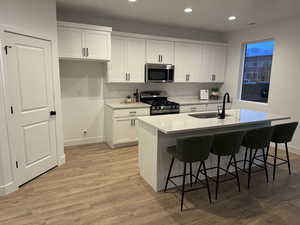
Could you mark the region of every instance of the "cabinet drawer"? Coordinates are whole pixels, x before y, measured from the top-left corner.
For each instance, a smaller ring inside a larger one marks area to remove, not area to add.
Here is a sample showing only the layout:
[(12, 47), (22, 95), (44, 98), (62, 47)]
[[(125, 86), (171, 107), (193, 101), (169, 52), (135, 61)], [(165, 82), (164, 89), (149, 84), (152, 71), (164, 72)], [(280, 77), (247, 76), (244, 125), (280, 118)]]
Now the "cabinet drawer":
[(206, 105), (183, 105), (185, 106), (180, 106), (180, 112), (183, 113), (194, 112), (198, 112), (205, 111), (206, 109)]
[(148, 108), (140, 108), (134, 109), (135, 108), (131, 109), (124, 109), (114, 110), (113, 115), (114, 118), (121, 117), (130, 117), (141, 116), (145, 116), (150, 115), (150, 109)]
[[(220, 103), (216, 103), (214, 104), (207, 104), (207, 111), (217, 111), (218, 109), (219, 106), (220, 110), (222, 109), (222, 104)], [(227, 109), (231, 109), (231, 103), (226, 103), (225, 108)]]

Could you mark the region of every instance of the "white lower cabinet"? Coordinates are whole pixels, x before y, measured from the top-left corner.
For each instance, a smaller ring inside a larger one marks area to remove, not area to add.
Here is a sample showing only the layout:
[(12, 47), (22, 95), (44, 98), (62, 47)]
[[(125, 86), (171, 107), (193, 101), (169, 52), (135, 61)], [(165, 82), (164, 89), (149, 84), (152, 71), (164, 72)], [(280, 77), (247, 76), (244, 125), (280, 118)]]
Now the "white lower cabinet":
[[(207, 104), (203, 104), (195, 105), (196, 104), (190, 105), (181, 105), (180, 108), (180, 113), (200, 112), (211, 111), (218, 111), (218, 108), (219, 106), (221, 110), (222, 104), (223, 103), (211, 103)], [(225, 108), (227, 109), (231, 109), (231, 103), (226, 103)]]
[(105, 131), (106, 141), (108, 145), (112, 148), (123, 146), (136, 144), (138, 140), (137, 129), (137, 124), (138, 122), (137, 117), (150, 115), (150, 108), (144, 108), (122, 109), (114, 109), (108, 106), (105, 106)]
[(206, 111), (206, 105), (182, 105), (184, 106), (180, 106), (180, 112), (182, 113), (193, 112), (197, 112)]
[(113, 127), (115, 128), (114, 137), (114, 142), (113, 144), (115, 145), (127, 143), (137, 142), (137, 132), (136, 128), (137, 122), (138, 122), (136, 118), (122, 118), (118, 119), (115, 119), (113, 123)]

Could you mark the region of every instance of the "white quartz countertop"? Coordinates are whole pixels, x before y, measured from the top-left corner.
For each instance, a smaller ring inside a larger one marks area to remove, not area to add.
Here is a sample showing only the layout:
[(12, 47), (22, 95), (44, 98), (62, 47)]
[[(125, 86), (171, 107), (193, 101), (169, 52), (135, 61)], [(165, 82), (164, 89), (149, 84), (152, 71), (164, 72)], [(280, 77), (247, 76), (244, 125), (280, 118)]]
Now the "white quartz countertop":
[(105, 105), (110, 107), (114, 109), (124, 109), (141, 108), (149, 108), (150, 106), (149, 104), (141, 103), (142, 102), (132, 103), (125, 103), (121, 101), (117, 100), (107, 100), (109, 101), (105, 101)]
[(253, 124), (259, 122), (263, 122), (279, 120), (289, 119), (289, 116), (282, 116), (269, 113), (250, 110), (244, 109), (235, 109), (231, 110), (226, 110), (227, 117), (223, 119), (213, 118), (205, 119), (195, 118), (188, 115), (193, 114), (199, 114), (197, 113), (189, 113), (173, 114), (157, 116), (151, 116), (139, 117), (138, 119), (143, 122), (156, 128), (163, 133), (167, 134), (180, 133), (187, 132), (195, 130), (200, 130), (214, 128), (228, 127), (232, 127), (245, 124)]
[(183, 98), (177, 97), (179, 98), (174, 97), (171, 97), (167, 99), (174, 102), (175, 102), (181, 105), (191, 105), (208, 104), (215, 104), (222, 103), (222, 100), (201, 100), (198, 98)]

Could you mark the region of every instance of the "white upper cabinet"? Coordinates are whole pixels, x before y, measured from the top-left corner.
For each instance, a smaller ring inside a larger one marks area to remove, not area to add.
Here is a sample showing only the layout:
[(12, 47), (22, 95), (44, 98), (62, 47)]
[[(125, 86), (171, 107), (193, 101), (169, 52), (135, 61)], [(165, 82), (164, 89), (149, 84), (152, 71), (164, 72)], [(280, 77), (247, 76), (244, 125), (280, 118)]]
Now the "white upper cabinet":
[(59, 58), (79, 59), (94, 60), (106, 61), (110, 61), (111, 57), (111, 28), (107, 27), (103, 27), (90, 25), (80, 24), (64, 22), (58, 22), (58, 38)]
[(111, 58), (111, 41), (110, 32), (96, 31), (91, 31), (88, 30), (84, 31), (84, 46), (86, 49), (86, 59), (104, 60), (109, 61)]
[(147, 63), (166, 64), (174, 64), (174, 42), (170, 41), (152, 40), (147, 40)]
[(203, 76), (201, 73), (201, 69), (202, 55), (203, 57), (202, 50), (202, 46), (198, 44), (180, 42), (176, 42), (175, 45), (175, 82), (199, 82), (203, 81)]
[(144, 81), (144, 72), (146, 52), (146, 41), (143, 39), (122, 37), (120, 36), (112, 36), (112, 60), (109, 67), (108, 78), (108, 82), (122, 82), (143, 83)]
[(79, 59), (83, 58), (83, 34), (81, 30), (71, 28), (59, 27), (58, 30), (58, 43), (59, 57), (64, 58), (75, 58)]
[(202, 82), (224, 82), (225, 75), (226, 57), (226, 49), (228, 49), (224, 46), (205, 45), (204, 47), (203, 45), (202, 67), (202, 72), (206, 79), (207, 80)]

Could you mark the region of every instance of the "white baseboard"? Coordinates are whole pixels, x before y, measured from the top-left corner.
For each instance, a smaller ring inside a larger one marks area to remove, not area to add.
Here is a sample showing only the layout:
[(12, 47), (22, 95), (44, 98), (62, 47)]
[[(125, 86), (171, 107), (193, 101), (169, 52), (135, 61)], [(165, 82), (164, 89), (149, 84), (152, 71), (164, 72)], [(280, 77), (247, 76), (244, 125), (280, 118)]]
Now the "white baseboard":
[(64, 142), (64, 146), (66, 147), (79, 145), (90, 144), (96, 143), (100, 143), (104, 142), (105, 139), (104, 136), (99, 136), (97, 137), (93, 137), (83, 138), (73, 139), (65, 140)]
[(58, 166), (60, 166), (64, 164), (65, 164), (66, 160), (65, 159), (65, 154), (61, 155), (58, 157)]
[(4, 196), (10, 193), (14, 192), (18, 190), (18, 188), (15, 184), (15, 182), (10, 182), (10, 183), (0, 186), (0, 196)]

